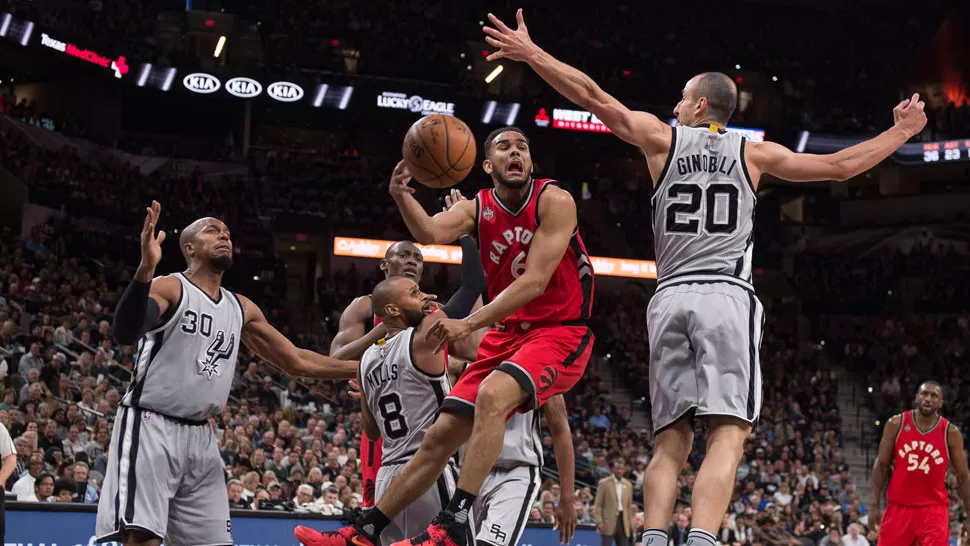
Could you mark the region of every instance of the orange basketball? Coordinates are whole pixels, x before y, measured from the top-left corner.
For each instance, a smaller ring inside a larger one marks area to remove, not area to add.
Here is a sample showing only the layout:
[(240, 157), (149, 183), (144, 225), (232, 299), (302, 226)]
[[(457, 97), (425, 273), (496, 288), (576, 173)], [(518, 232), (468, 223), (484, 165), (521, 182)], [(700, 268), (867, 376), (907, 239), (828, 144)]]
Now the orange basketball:
[(464, 122), (453, 116), (435, 114), (421, 118), (411, 126), (405, 137), (402, 149), (403, 158), (410, 173), (414, 179), (426, 186), (434, 188), (447, 188), (460, 183), (470, 172), (474, 166), (476, 158), (476, 146), (472, 132)]

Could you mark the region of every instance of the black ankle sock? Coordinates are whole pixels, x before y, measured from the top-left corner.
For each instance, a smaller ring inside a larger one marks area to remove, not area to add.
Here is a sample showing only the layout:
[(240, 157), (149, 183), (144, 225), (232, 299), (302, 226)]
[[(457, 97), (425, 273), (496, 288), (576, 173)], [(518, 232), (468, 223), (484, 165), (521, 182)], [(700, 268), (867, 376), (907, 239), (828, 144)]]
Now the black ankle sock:
[(374, 507), (367, 512), (356, 524), (357, 529), (370, 539), (376, 543), (377, 538), (390, 523), (390, 519), (378, 508)]
[(446, 510), (452, 513), (456, 516), (455, 520), (462, 524), (467, 521), (468, 512), (478, 496), (457, 488)]

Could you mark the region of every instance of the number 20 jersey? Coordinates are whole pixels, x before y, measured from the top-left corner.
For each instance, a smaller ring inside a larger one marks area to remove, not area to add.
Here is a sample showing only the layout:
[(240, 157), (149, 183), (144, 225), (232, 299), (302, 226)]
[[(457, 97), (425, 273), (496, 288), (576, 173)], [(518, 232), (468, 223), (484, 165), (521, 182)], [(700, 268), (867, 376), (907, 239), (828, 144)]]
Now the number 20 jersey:
[(440, 352), (438, 356), (445, 361), (444, 371), (439, 375), (428, 374), (415, 365), (412, 346), (414, 335), (425, 335), (415, 333), (414, 328), (407, 328), (380, 344), (370, 346), (360, 358), (360, 381), (367, 405), (381, 432), (383, 442), (381, 466), (405, 463), (416, 453), (422, 442), (426, 431), (435, 420), (439, 406), (451, 389), (447, 371), (447, 356)]
[(756, 193), (744, 161), (746, 139), (739, 134), (709, 127), (674, 127), (669, 156), (651, 197), (658, 280), (663, 281), (671, 277), (686, 274), (726, 275), (750, 282), (752, 277), (753, 227)]
[[(486, 274), (488, 299), (493, 300), (506, 288), (525, 272), (533, 238), (539, 226), (539, 203), (542, 193), (551, 186), (559, 186), (556, 181), (549, 179), (534, 179), (529, 182), (527, 195), (522, 204), (514, 210), (502, 202), (495, 189), (481, 190), (476, 197), (476, 215), (477, 237), (481, 261)], [(593, 268), (576, 226), (565, 251), (543, 293), (509, 316), (505, 321), (538, 324), (588, 320), (593, 302), (594, 273)]]
[(915, 426), (914, 411), (908, 411), (901, 414), (900, 427), (895, 443), (893, 468), (887, 492), (887, 500), (892, 503), (907, 506), (923, 506), (941, 504), (949, 504), (945, 481), (949, 462), (948, 436), (949, 422), (946, 418), (940, 417), (938, 423), (926, 432), (921, 431)]

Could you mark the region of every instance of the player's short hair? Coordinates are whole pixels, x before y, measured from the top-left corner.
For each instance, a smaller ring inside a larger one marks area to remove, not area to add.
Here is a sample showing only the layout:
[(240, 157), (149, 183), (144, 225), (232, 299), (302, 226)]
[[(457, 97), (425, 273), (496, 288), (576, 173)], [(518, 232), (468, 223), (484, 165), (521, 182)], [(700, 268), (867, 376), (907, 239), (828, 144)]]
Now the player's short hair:
[(384, 312), (384, 308), (389, 304), (393, 302), (395, 295), (395, 281), (404, 277), (389, 277), (376, 285), (371, 294), (371, 310), (373, 315), (382, 317)]
[(702, 97), (707, 98), (709, 116), (720, 123), (728, 123), (736, 108), (738, 95), (737, 88), (733, 80), (725, 74), (718, 72), (705, 72), (696, 77), (693, 93), (695, 101)]
[(517, 127), (511, 126), (506, 126), (494, 130), (489, 133), (483, 144), (483, 148), (486, 159), (491, 151), (492, 144), (495, 138), (500, 134), (504, 132), (515, 132), (521, 135), (526, 141), (528, 144), (529, 139), (525, 134), (523, 130)]
[(926, 380), (920, 383), (919, 387), (921, 388), (924, 386), (933, 386), (937, 387), (942, 393), (943, 388), (941, 384), (935, 380), (930, 379), (932, 380)]

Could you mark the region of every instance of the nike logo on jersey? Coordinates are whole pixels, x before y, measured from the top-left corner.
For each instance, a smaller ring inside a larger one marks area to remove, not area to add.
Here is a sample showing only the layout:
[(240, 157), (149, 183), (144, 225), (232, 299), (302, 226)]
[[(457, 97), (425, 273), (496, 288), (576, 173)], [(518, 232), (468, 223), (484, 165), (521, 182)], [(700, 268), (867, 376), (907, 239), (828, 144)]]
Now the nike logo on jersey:
[(219, 330), (212, 341), (209, 345), (206, 352), (206, 358), (198, 360), (200, 375), (205, 374), (210, 381), (215, 376), (220, 377), (220, 362), (229, 358), (233, 353), (235, 346), (235, 333), (231, 334), (227, 342), (225, 338), (225, 331)]

